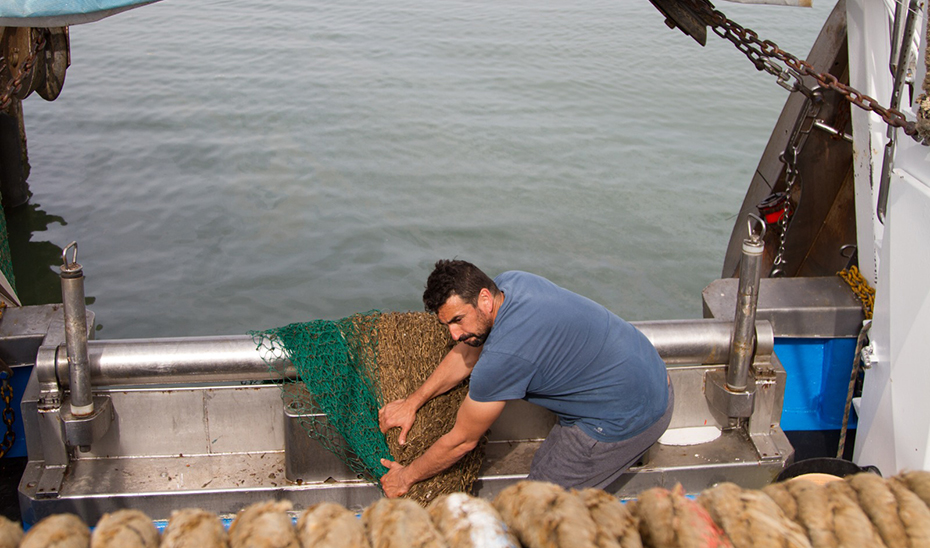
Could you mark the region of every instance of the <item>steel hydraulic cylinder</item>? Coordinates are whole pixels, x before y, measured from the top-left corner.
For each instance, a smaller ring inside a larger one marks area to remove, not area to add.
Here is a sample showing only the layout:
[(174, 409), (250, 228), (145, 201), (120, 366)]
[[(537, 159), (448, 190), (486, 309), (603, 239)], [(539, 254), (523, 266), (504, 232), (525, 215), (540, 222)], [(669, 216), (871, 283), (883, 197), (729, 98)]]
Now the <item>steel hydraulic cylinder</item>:
[[(87, 327), (83, 270), (81, 265), (77, 263), (77, 244), (73, 241), (63, 250), (61, 272), (62, 301), (64, 308), (65, 331), (71, 400), (71, 414), (78, 417), (93, 414), (94, 408), (87, 352)], [(74, 251), (70, 263), (67, 257), (69, 251), (72, 247)]]
[(753, 230), (752, 219), (749, 223), (749, 238), (743, 241), (736, 311), (733, 329), (733, 335), (726, 376), (726, 388), (733, 392), (743, 392), (747, 390), (748, 384), (749, 370), (752, 363), (755, 347), (755, 321), (758, 299), (763, 251), (764, 223), (757, 216), (749, 215), (756, 220), (762, 228), (759, 234)]

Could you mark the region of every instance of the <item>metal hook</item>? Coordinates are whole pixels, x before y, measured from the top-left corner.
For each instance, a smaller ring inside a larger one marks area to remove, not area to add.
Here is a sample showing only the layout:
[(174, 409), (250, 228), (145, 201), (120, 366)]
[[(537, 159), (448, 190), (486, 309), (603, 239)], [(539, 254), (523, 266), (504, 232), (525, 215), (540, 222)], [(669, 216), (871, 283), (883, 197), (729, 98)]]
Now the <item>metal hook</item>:
[[(77, 260), (78, 246), (76, 241), (72, 241), (63, 249), (62, 254), (62, 263), (64, 267), (68, 267), (77, 264)], [(68, 262), (67, 257), (68, 250), (72, 248), (74, 249), (71, 263)]]
[[(757, 244), (763, 240), (766, 232), (766, 224), (764, 220), (758, 216), (750, 212), (747, 216), (747, 224), (750, 241), (754, 244)], [(754, 232), (754, 225), (759, 227), (760, 229), (759, 233)], [(752, 222), (756, 220), (756, 224)]]

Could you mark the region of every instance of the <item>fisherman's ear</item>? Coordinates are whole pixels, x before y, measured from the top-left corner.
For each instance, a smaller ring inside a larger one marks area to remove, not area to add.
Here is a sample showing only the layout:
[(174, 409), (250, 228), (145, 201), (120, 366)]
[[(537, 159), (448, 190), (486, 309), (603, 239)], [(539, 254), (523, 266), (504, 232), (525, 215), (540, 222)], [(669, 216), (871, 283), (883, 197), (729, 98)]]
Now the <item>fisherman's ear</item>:
[(493, 308), (493, 304), (494, 300), (492, 295), (489, 289), (484, 288), (480, 290), (478, 298), (478, 306), (481, 311), (485, 314), (489, 314)]

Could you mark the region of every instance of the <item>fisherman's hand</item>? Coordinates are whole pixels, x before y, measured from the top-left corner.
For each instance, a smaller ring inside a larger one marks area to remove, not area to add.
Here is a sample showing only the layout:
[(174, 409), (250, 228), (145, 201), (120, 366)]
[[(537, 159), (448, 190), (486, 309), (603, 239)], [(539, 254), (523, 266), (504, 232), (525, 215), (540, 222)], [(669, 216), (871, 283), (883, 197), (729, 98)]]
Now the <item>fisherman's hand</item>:
[(385, 459), (381, 459), (381, 464), (390, 470), (380, 478), (380, 482), (385, 495), (389, 498), (395, 498), (403, 495), (408, 492), (410, 485), (404, 476), (404, 472), (406, 467), (396, 462)]
[(398, 442), (401, 446), (405, 444), (407, 435), (413, 424), (416, 417), (417, 408), (410, 402), (406, 398), (389, 403), (379, 410), (379, 423), (382, 433), (385, 433), (392, 428), (396, 427), (400, 427), (401, 431), (398, 437)]

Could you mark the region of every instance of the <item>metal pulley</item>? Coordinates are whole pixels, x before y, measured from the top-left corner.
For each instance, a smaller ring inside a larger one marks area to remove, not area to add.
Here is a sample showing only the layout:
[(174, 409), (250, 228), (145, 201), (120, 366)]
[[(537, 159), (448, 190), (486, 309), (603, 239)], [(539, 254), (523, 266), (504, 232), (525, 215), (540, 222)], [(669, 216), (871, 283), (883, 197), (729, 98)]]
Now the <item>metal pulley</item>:
[(4, 60), (0, 74), (0, 96), (6, 95), (8, 88), (11, 93), (8, 98), (22, 100), (34, 91), (46, 100), (51, 101), (57, 98), (63, 87), (66, 71), (70, 64), (69, 32), (67, 27), (43, 28), (17, 27), (5, 27), (0, 38), (0, 55)]
[(5, 60), (0, 73), (0, 83), (19, 82), (12, 90), (11, 97), (20, 100), (24, 99), (34, 90), (33, 86), (37, 70), (32, 70), (37, 60), (37, 53), (35, 48), (36, 40), (35, 34), (39, 32), (39, 29), (24, 27), (5, 27), (0, 40), (0, 54)]
[(68, 27), (56, 27), (47, 29), (45, 48), (37, 57), (35, 90), (39, 96), (48, 101), (54, 101), (60, 94), (64, 84), (67, 69), (70, 65), (70, 44)]

